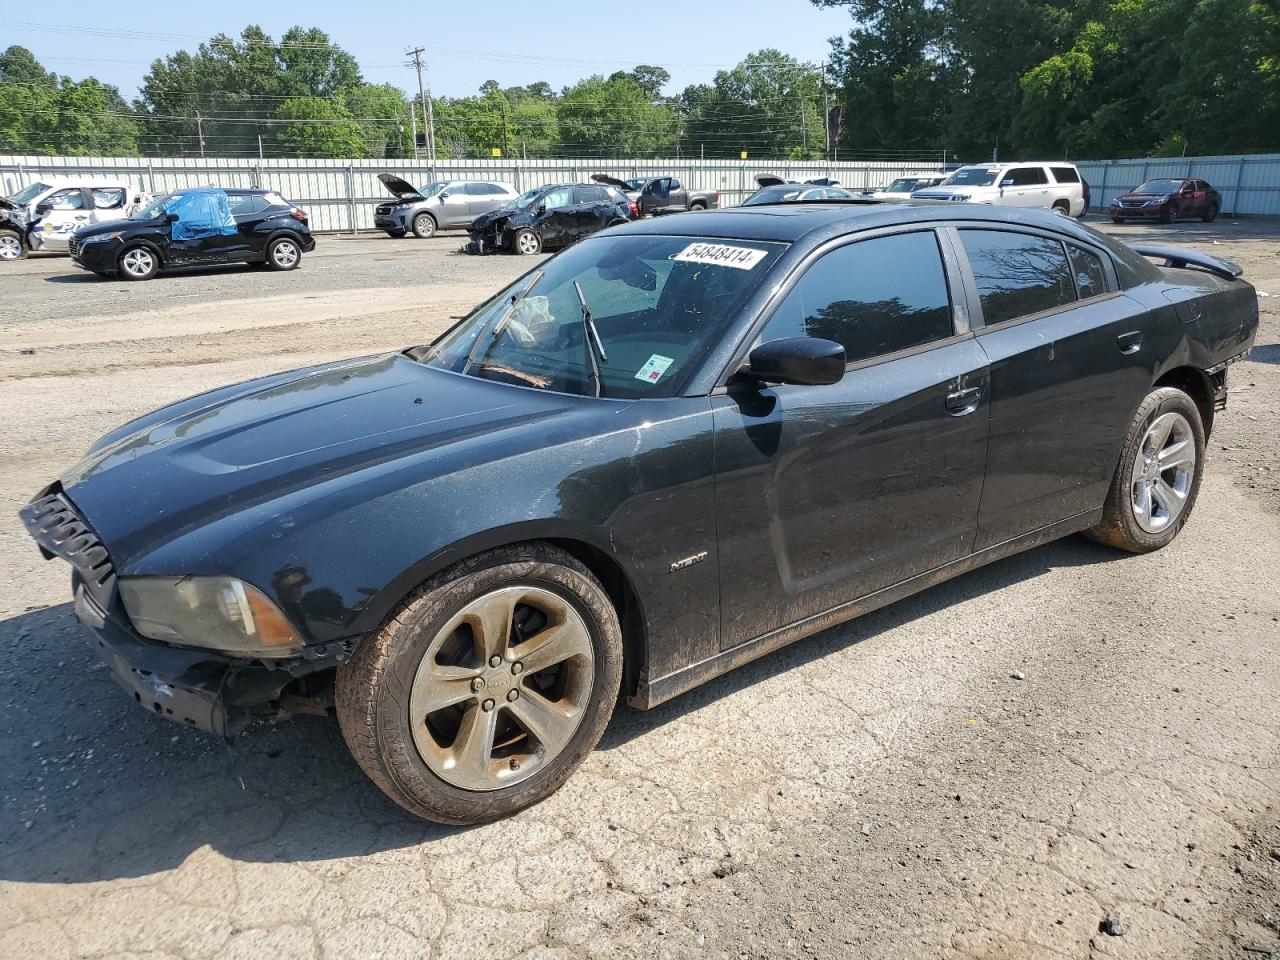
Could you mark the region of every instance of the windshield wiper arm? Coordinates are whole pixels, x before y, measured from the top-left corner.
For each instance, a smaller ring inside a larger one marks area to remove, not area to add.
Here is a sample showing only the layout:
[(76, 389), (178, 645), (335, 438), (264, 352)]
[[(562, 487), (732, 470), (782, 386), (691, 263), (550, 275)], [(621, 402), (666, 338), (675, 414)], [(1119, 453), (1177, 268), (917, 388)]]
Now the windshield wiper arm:
[(584, 331), (584, 342), (595, 385), (595, 393), (596, 397), (604, 396), (604, 384), (597, 358), (597, 351), (601, 362), (608, 362), (608, 358), (603, 345), (584, 294), (579, 282), (575, 279), (573, 283), (581, 306)]
[[(545, 271), (540, 269), (533, 274), (529, 283), (516, 293), (512, 295), (506, 308), (492, 328), (487, 343), (492, 343), (503, 331), (514, 312), (515, 308), (541, 279)], [(476, 354), (485, 338), (483, 328), (477, 335), (472, 347), (468, 354), (461, 372), (467, 374), (475, 362)]]

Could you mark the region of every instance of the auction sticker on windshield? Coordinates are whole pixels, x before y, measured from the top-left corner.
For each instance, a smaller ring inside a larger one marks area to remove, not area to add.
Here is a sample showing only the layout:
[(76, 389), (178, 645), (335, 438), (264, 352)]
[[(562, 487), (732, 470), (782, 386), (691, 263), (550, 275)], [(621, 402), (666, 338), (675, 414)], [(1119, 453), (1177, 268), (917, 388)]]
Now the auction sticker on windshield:
[(657, 383), (665, 372), (673, 363), (675, 359), (653, 354), (645, 363), (635, 375), (636, 379), (651, 383)]
[(767, 255), (766, 251), (729, 245), (699, 242), (691, 244), (672, 257), (676, 261), (701, 263), (750, 270)]

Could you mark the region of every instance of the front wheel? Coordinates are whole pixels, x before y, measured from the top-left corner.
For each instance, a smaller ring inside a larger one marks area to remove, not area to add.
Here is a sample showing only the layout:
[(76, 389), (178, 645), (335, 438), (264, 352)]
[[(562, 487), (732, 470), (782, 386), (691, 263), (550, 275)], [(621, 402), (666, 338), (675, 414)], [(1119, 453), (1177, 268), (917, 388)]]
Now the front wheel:
[(1170, 224), (1176, 221), (1178, 214), (1176, 207), (1171, 203), (1161, 210), (1160, 223)]
[(286, 271), (295, 269), (299, 264), (302, 256), (301, 250), (296, 241), (286, 236), (273, 240), (269, 245), (266, 252), (266, 263), (271, 269), (279, 271)]
[(1201, 217), (1202, 221), (1208, 223), (1213, 222), (1216, 218), (1219, 212), (1217, 206), (1213, 206), (1211, 205)]
[(18, 260), (26, 257), (26, 248), (20, 235), (16, 231), (5, 229), (0, 229), (0, 260)]
[(1122, 224), (1125, 222), (1124, 218), (1118, 216), (1112, 215), (1111, 219), (1114, 224)]
[(540, 253), (542, 248), (542, 242), (540, 237), (533, 229), (525, 228), (518, 231), (512, 239), (512, 249), (517, 253), (523, 255), (534, 255)]
[(1100, 523), (1085, 533), (1096, 540), (1129, 552), (1142, 553), (1157, 550), (1171, 542), (1188, 520), (1196, 499), (1203, 469), (1205, 434), (1199, 408), (1188, 394), (1171, 386), (1152, 390), (1139, 406), (1131, 424), (1103, 510)]
[(481, 823), (508, 815), (544, 799), (560, 787), (597, 744), (613, 711), (621, 680), (622, 636), (616, 611), (598, 580), (574, 557), (548, 544), (533, 543), (493, 550), (460, 563), (427, 581), (394, 611), (377, 632), (365, 638), (350, 661), (338, 669), (335, 694), (336, 712), (345, 739), (361, 769), (395, 802), (418, 817), (449, 824)]
[(401, 230), (386, 230), (385, 233), (390, 237), (394, 239), (401, 239), (405, 237), (407, 231)]
[(159, 269), (159, 261), (155, 254), (145, 246), (134, 246), (123, 251), (118, 258), (117, 263), (118, 275), (128, 281), (141, 281), (151, 279)]
[(421, 213), (414, 217), (412, 224), (412, 230), (415, 236), (420, 239), (426, 239), (431, 238), (435, 234), (437, 227), (436, 221), (433, 216), (427, 213)]

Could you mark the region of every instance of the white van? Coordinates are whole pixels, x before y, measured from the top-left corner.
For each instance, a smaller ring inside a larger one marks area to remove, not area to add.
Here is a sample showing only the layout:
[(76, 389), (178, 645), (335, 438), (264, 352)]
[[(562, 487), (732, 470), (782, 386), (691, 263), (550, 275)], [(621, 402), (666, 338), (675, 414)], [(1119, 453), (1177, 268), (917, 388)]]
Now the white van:
[(126, 180), (94, 178), (54, 178), (44, 177), (30, 184), (3, 201), (4, 236), (0, 238), (0, 259), (18, 259), (29, 250), (67, 251), (70, 235), (78, 228), (92, 224), (127, 218), (149, 200), (150, 196), (139, 191)]
[(1065, 162), (1021, 162), (967, 165), (956, 170), (937, 186), (914, 192), (910, 196), (916, 200), (969, 202), (1053, 210), (1063, 215), (1078, 217), (1085, 213), (1084, 187), (1078, 170), (1073, 164)]

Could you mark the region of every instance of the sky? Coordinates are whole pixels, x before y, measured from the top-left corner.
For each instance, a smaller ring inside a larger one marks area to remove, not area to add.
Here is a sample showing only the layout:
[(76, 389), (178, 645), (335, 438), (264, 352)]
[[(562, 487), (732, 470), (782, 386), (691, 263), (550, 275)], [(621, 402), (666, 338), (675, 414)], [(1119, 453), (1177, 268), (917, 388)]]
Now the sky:
[(152, 60), (181, 49), (194, 50), (198, 43), (220, 32), (236, 37), (247, 24), (258, 24), (277, 40), (290, 26), (319, 27), (358, 60), (367, 81), (416, 88), (414, 72), (404, 65), (404, 49), (419, 46), (426, 48), (427, 78), (434, 96), (467, 97), (489, 78), (504, 87), (546, 81), (557, 90), (593, 73), (607, 74), (641, 63), (665, 67), (673, 77), (665, 92), (672, 95), (695, 83), (711, 82), (717, 70), (732, 67), (749, 52), (771, 46), (802, 61), (821, 62), (829, 52), (828, 37), (846, 33), (852, 21), (846, 8), (820, 9), (807, 0), (700, 0), (694, 3), (620, 7), (567, 0), (541, 0), (537, 3), (492, 0), (483, 4), (378, 3), (367, 6), (344, 0), (314, 0), (305, 4), (266, 4), (236, 0), (207, 4), (188, 0), (156, 6), (164, 15), (139, 16), (132, 12), (151, 6), (121, 8), (99, 1), (72, 0), (48, 7), (11, 3), (0, 16), (0, 50), (14, 44), (28, 47), (47, 69), (79, 79), (92, 75), (119, 88), (127, 100), (133, 98)]

